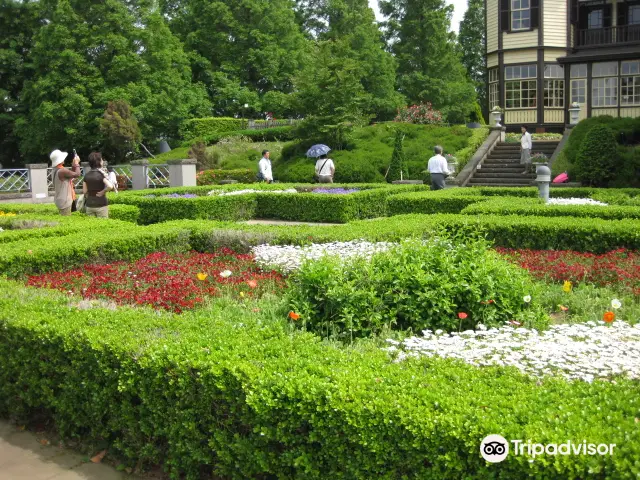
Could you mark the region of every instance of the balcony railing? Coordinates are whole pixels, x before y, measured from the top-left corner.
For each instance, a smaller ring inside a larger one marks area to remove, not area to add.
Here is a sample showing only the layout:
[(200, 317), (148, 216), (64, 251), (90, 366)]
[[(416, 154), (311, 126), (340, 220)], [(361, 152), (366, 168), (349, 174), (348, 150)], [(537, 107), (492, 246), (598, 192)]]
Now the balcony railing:
[(626, 43), (640, 42), (640, 25), (624, 25), (622, 26), (616, 26), (597, 29), (584, 29), (578, 30), (578, 41), (576, 46), (580, 47), (593, 46), (599, 46)]

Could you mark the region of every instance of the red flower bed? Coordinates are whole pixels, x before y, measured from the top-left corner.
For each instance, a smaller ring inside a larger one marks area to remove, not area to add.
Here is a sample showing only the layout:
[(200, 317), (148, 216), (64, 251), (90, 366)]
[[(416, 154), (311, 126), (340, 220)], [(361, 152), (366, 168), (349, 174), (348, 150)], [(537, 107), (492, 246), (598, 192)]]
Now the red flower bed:
[(241, 255), (227, 249), (223, 249), (214, 254), (192, 252), (187, 254), (168, 254), (164, 252), (155, 253), (133, 263), (120, 262), (103, 265), (87, 265), (79, 269), (28, 277), (27, 285), (31, 286), (61, 290), (90, 299), (106, 299), (122, 305), (146, 305), (179, 313), (203, 303), (206, 297), (228, 294), (238, 297), (259, 296), (269, 291), (275, 292), (284, 286), (284, 278), (277, 272), (260, 270), (251, 255)]
[(576, 284), (585, 283), (628, 290), (638, 295), (640, 294), (640, 256), (639, 252), (620, 249), (600, 255), (570, 251), (556, 251), (546, 250), (540, 251), (497, 248), (498, 252), (529, 271), (537, 278), (549, 281), (559, 282), (570, 281)]

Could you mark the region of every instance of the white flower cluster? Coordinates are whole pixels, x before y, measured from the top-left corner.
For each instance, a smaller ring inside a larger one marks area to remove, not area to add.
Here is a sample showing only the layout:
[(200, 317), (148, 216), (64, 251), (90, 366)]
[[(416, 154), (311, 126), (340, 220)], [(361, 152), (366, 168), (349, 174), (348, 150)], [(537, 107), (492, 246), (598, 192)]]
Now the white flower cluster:
[(227, 196), (242, 195), (256, 193), (297, 193), (297, 190), (292, 188), (293, 189), (279, 190), (265, 190), (247, 189), (231, 191), (215, 190), (208, 192), (208, 196)]
[(373, 254), (387, 250), (396, 244), (384, 242), (374, 243), (363, 241), (354, 241), (350, 242), (338, 242), (322, 244), (314, 244), (307, 246), (283, 246), (261, 245), (253, 248), (252, 252), (255, 257), (257, 263), (264, 268), (279, 268), (285, 271), (290, 271), (299, 269), (303, 262), (308, 259), (314, 260), (326, 256), (338, 256), (342, 258), (346, 258), (358, 256), (363, 257), (369, 257)]
[(1, 226), (0, 228), (0, 232), (3, 232), (4, 230)]
[(608, 204), (606, 203), (587, 198), (550, 198), (547, 204), (550, 205), (587, 205), (608, 206)]
[(425, 356), (460, 359), (474, 366), (511, 366), (530, 376), (561, 376), (570, 380), (582, 380), (588, 382), (620, 375), (635, 379), (640, 378), (640, 324), (633, 326), (621, 320), (608, 325), (603, 322), (589, 322), (581, 324), (552, 326), (548, 331), (539, 332), (533, 329), (505, 327), (488, 329), (482, 325), (478, 325), (478, 330), (447, 334), (439, 330), (434, 333), (429, 330), (423, 331), (424, 337), (412, 337), (400, 342), (388, 340), (392, 346), (385, 350), (398, 353), (397, 359)]

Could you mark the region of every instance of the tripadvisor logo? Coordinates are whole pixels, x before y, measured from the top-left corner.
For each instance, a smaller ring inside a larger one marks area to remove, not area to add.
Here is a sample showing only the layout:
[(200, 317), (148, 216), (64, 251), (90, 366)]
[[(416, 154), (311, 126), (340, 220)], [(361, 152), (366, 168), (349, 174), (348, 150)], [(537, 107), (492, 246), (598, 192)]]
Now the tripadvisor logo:
[(560, 444), (554, 443), (546, 444), (534, 443), (530, 440), (525, 441), (521, 440), (511, 440), (509, 443), (505, 438), (500, 435), (489, 435), (482, 440), (480, 447), (481, 456), (487, 461), (491, 463), (498, 463), (504, 461), (511, 450), (513, 455), (525, 455), (533, 459), (537, 456), (548, 455), (612, 455), (616, 444), (598, 444), (588, 443), (585, 439), (581, 442), (574, 442), (570, 440)]

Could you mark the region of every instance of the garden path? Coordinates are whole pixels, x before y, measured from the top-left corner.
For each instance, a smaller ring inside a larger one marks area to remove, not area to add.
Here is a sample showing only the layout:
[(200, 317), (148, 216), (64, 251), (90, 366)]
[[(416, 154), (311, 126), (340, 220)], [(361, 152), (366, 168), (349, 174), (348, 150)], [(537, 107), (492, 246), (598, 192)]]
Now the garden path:
[(307, 225), (311, 226), (338, 226), (344, 224), (328, 223), (299, 222), (292, 221), (272, 220), (268, 220), (264, 219), (262, 220), (252, 220), (241, 222), (250, 225), (264, 225), (287, 226)]
[(92, 463), (80, 454), (53, 444), (47, 444), (48, 441), (35, 433), (20, 429), (5, 421), (0, 421), (0, 480), (133, 480), (139, 477), (120, 472), (106, 464)]

